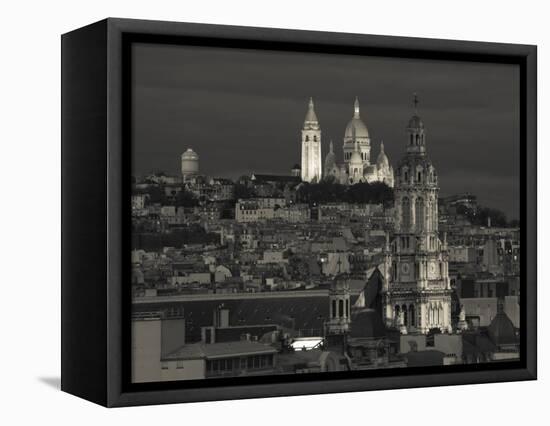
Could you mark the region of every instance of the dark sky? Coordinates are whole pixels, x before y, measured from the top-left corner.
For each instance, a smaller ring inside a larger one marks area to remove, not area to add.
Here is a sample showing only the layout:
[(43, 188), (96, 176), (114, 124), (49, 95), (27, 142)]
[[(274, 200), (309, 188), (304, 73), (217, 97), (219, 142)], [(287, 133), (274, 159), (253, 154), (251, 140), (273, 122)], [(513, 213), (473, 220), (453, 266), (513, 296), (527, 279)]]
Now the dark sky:
[(405, 59), (215, 48), (138, 44), (133, 49), (134, 82), (133, 131), (133, 174), (141, 175), (160, 170), (173, 174), (179, 174), (181, 153), (191, 146), (199, 155), (201, 172), (208, 175), (234, 178), (250, 172), (288, 174), (292, 165), (300, 162), (300, 132), (310, 95), (314, 98), (316, 111), (322, 130), (323, 160), (328, 150), (329, 140), (333, 140), (338, 161), (342, 161), (342, 141), (345, 128), (353, 113), (353, 100), (358, 95), (361, 106), (361, 117), (368, 127), (371, 138), (371, 162), (378, 155), (380, 139), (384, 141), (386, 152), (394, 168), (404, 152), (406, 123), (412, 114), (412, 94), (417, 91), (419, 98), (419, 113), (426, 127), (427, 151), (439, 173), (441, 195), (469, 192), (477, 195), (480, 204), (501, 209), (511, 218), (519, 217), (519, 67), (512, 65)]

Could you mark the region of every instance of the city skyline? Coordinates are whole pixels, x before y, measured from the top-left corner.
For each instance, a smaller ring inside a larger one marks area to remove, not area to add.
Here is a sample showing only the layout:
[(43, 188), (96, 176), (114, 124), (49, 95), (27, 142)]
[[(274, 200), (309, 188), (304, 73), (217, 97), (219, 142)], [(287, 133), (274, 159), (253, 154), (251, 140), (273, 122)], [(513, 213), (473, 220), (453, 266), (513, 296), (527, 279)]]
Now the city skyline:
[[(492, 80), (515, 77), (509, 69), (486, 65), (320, 55), (170, 47), (141, 53), (135, 48), (133, 128), (132, 237), (132, 382), (146, 382), (417, 367), (486, 363), (519, 360), (520, 227), (487, 206), (507, 211), (508, 219), (517, 217), (517, 188), (508, 181), (517, 179), (514, 107), (517, 100), (513, 90), (499, 91)], [(351, 90), (382, 95), (363, 102), (357, 92), (346, 114), (341, 101)], [(476, 95), (464, 99), (462, 90), (477, 87)], [(222, 177), (236, 178), (241, 175), (254, 176), (236, 183)], [(426, 108), (419, 99), (417, 93), (426, 93)], [(468, 196), (444, 197), (469, 192), (481, 198)], [(139, 175), (157, 169), (166, 174)], [(455, 109), (444, 108), (443, 103), (455, 103)], [(330, 137), (340, 128), (342, 138)], [(417, 68), (429, 64), (424, 73)], [(413, 77), (400, 74), (412, 70)]]
[[(371, 151), (377, 153), (381, 140), (394, 168), (406, 144), (406, 123), (413, 111), (412, 94), (418, 92), (420, 100), (418, 110), (427, 128), (427, 144), (432, 159), (439, 167), (441, 196), (467, 192), (475, 194), (482, 205), (503, 210), (509, 219), (519, 218), (519, 85), (519, 71), (510, 65), (449, 63), (430, 61), (303, 54), (233, 50), (234, 62), (224, 64), (223, 79), (218, 66), (228, 53), (215, 48), (167, 47), (150, 49), (145, 44), (135, 47), (136, 69), (134, 80), (134, 173), (141, 175), (159, 170), (178, 175), (178, 157), (188, 148), (192, 148), (201, 156), (201, 172), (216, 177), (236, 178), (241, 175), (255, 173), (289, 174), (293, 164), (300, 163), (300, 132), (308, 99), (313, 96), (322, 132), (322, 158), (326, 157), (330, 140), (334, 143), (337, 160), (342, 161), (341, 147), (345, 126), (352, 115), (355, 96), (360, 98), (362, 115), (371, 136)], [(329, 87), (324, 84), (331, 76), (338, 84), (346, 81), (334, 60), (348, 72), (351, 81)], [(315, 71), (306, 73), (304, 62), (309, 62)], [(264, 81), (277, 83), (274, 87), (257, 80), (260, 74)], [(491, 160), (491, 152), (498, 152), (499, 161)], [(281, 74), (282, 63), (287, 72)], [(257, 74), (264, 68), (271, 70)]]

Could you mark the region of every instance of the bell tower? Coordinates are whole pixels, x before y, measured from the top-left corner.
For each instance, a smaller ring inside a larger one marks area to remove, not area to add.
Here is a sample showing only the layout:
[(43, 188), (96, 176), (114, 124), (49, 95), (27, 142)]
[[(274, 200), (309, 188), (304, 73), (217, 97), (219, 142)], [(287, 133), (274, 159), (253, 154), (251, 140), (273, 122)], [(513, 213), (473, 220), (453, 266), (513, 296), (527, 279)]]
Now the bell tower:
[(414, 113), (407, 126), (406, 152), (398, 167), (395, 182), (395, 228), (394, 239), (390, 247), (386, 252), (386, 272), (384, 287), (384, 317), (387, 325), (400, 328), (402, 333), (411, 332), (427, 333), (431, 328), (438, 328), (443, 332), (451, 332), (451, 291), (448, 273), (448, 258), (446, 238), (440, 239), (438, 229), (438, 179), (436, 171), (426, 153), (425, 127), (417, 112), (418, 99), (415, 93), (414, 100)]
[[(339, 335), (346, 334), (349, 330), (349, 326), (351, 321), (350, 290), (349, 283), (346, 274), (339, 274), (334, 277), (329, 290), (329, 318), (326, 324), (326, 335)], [(339, 259), (339, 266), (341, 262)]]
[(306, 115), (301, 133), (302, 137), (301, 172), (301, 177), (303, 181), (310, 182), (320, 182), (322, 175), (321, 138), (321, 130), (314, 108), (313, 98), (310, 98)]

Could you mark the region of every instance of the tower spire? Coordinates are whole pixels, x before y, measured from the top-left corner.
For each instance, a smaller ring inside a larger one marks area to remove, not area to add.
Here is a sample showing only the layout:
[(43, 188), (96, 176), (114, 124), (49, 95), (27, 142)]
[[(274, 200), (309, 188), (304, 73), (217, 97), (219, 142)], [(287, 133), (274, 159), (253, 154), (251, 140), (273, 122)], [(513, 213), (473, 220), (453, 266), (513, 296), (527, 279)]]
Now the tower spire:
[(354, 118), (360, 118), (360, 107), (358, 98), (356, 95), (354, 105)]
[(304, 124), (304, 129), (306, 128), (313, 127), (318, 128), (319, 125), (317, 117), (315, 112), (313, 99), (311, 96), (309, 99), (308, 105), (308, 109), (305, 117)]

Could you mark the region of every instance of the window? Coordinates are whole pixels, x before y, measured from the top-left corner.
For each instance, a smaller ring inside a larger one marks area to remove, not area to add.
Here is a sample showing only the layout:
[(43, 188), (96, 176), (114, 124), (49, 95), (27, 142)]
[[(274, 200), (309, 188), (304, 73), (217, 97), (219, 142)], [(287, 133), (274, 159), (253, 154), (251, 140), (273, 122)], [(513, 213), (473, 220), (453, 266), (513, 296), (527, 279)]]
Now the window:
[(343, 317), (344, 313), (344, 303), (342, 299), (341, 298), (338, 302), (339, 316), (341, 318)]
[(309, 135), (306, 135), (305, 140), (307, 143), (309, 140)]
[(332, 300), (332, 317), (335, 318), (336, 316), (336, 300)]
[(350, 316), (349, 309), (349, 299), (346, 299), (346, 317), (349, 317)]
[(184, 367), (184, 361), (182, 360), (177, 360), (177, 363), (176, 368), (179, 369), (183, 369)]
[(162, 362), (161, 365), (161, 369), (163, 370), (167, 370), (169, 368), (168, 363), (169, 362)]
[(405, 197), (404, 197), (402, 201), (402, 217), (403, 227), (406, 231), (410, 226), (411, 222), (410, 202), (409, 198)]
[(424, 212), (424, 202), (423, 198), (418, 198), (416, 199), (415, 210), (415, 219), (418, 232), (424, 230), (425, 213)]

